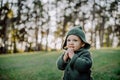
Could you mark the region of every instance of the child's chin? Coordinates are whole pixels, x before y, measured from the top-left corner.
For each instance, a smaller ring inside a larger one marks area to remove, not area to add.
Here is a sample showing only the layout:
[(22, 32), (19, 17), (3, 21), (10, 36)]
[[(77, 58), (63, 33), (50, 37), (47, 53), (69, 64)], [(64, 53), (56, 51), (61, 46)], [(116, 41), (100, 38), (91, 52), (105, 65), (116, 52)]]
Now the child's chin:
[(78, 51), (78, 49), (73, 49), (74, 51)]
[(73, 51), (76, 51), (76, 49), (73, 49)]

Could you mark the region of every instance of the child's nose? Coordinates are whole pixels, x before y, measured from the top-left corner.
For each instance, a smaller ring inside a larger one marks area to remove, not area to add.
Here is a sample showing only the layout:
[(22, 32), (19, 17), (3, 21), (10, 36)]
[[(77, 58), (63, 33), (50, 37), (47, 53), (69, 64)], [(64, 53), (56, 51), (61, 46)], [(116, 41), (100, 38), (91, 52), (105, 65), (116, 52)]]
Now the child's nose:
[(70, 41), (70, 44), (73, 44), (73, 41)]

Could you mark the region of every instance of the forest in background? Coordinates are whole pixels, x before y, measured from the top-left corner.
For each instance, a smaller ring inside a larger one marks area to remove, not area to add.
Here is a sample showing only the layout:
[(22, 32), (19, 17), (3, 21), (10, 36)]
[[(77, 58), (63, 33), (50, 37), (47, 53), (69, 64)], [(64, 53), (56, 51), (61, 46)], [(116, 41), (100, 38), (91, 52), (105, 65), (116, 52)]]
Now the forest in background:
[(11, 53), (24, 52), (35, 51), (39, 51), (46, 50), (44, 51), (61, 49), (62, 42), (64, 41), (64, 38), (67, 31), (74, 26), (78, 25), (82, 26), (83, 30), (85, 31), (87, 40), (91, 45), (93, 48), (110, 47), (116, 47), (120, 46), (120, 1), (118, 0), (0, 0), (0, 53)]

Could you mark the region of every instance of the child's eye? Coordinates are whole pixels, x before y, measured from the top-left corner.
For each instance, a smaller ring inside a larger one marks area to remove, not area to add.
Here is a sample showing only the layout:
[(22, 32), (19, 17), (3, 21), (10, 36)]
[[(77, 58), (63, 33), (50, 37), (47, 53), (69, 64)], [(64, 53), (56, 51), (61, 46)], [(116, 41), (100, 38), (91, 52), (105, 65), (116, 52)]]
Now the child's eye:
[(72, 40), (76, 42), (79, 40), (74, 39), (76, 40)]

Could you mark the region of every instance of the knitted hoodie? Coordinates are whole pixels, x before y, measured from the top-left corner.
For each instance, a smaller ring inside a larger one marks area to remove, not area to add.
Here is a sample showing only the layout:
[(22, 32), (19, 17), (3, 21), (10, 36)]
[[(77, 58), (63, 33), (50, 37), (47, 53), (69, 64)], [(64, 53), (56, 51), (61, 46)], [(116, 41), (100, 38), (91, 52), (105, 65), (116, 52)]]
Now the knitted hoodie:
[(79, 37), (85, 44), (84, 48), (89, 49), (90, 47), (90, 45), (86, 40), (85, 34), (83, 30), (82, 31), (82, 27), (78, 26), (77, 26), (73, 28), (67, 33), (65, 40), (63, 44), (63, 49), (65, 49), (66, 45), (66, 40), (69, 35), (75, 35)]

